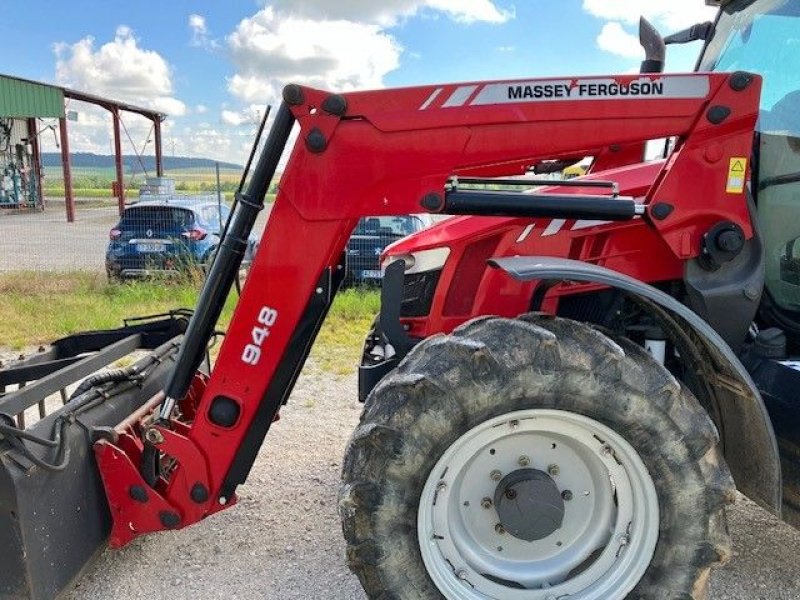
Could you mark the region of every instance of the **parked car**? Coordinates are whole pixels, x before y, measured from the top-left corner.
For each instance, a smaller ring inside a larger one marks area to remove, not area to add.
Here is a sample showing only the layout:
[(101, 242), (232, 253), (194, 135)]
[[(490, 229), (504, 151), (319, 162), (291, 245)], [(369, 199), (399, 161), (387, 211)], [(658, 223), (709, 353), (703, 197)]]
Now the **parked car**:
[[(135, 278), (158, 274), (178, 274), (192, 268), (208, 268), (219, 243), (222, 229), (230, 213), (230, 208), (224, 204), (177, 199), (173, 196), (169, 199), (136, 203), (126, 208), (119, 222), (110, 232), (106, 255), (106, 271), (110, 279)], [(252, 260), (258, 245), (256, 237), (251, 236), (243, 263), (245, 267)]]
[(421, 231), (433, 223), (429, 214), (413, 215), (379, 217), (367, 217), (360, 219), (346, 247), (347, 261), (347, 272), (344, 285), (370, 285), (380, 283), (382, 276), (380, 257), (385, 247), (394, 242), (408, 235)]

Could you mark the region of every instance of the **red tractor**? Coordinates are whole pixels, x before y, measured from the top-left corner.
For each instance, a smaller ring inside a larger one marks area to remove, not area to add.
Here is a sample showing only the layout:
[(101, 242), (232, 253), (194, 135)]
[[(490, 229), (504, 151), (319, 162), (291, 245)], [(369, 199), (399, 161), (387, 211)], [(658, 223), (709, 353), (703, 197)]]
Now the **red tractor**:
[[(639, 75), (480, 82), (337, 94), (289, 84), (250, 183), (242, 192), (189, 324), (179, 315), (61, 344), (73, 353), (15, 365), (0, 383), (45, 378), (0, 398), (2, 449), (0, 456), (0, 538), (11, 558), (0, 566), (0, 596), (48, 598), (68, 584), (108, 537), (115, 548), (149, 532), (186, 527), (234, 504), (263, 440), (286, 400), (345, 272), (344, 245), (360, 217), (421, 212), (461, 215), (387, 248), (381, 312), (366, 340), (359, 378), (365, 410), (345, 456), (339, 506), (350, 564), (371, 599), (705, 598), (710, 569), (732, 554), (724, 513), (738, 489), (790, 523), (798, 524), (800, 466), (797, 356), (800, 339), (800, 220), (794, 202), (800, 175), (800, 82), (792, 65), (800, 7), (787, 0), (724, 1), (717, 20), (663, 39), (645, 22), (640, 32), (648, 56)], [(19, 411), (65, 382), (61, 369), (77, 370), (105, 340), (159, 349), (144, 364), (88, 380), (65, 406), (30, 429), (19, 423)], [(211, 375), (200, 366), (293, 124), (301, 126), (261, 243)], [(706, 41), (696, 74), (663, 75), (664, 42)], [(530, 177), (586, 160), (592, 160), (587, 176), (563, 181)], [(645, 147), (658, 142), (662, 158), (644, 163)], [(170, 336), (186, 329), (178, 351)]]

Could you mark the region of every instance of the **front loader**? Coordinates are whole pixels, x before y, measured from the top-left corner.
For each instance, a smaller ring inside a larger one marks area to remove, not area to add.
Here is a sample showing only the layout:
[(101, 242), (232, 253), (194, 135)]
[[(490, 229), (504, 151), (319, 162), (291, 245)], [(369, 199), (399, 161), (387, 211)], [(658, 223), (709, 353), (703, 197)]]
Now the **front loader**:
[[(768, 162), (759, 147), (761, 76), (712, 61), (699, 73), (663, 75), (663, 40), (645, 24), (641, 35), (649, 54), (641, 74), (461, 83), (339, 94), (289, 84), (248, 184), (237, 194), (235, 209), (173, 361), (143, 359), (165, 367), (143, 380), (138, 370), (82, 386), (93, 399), (84, 414), (67, 401), (67, 416), (32, 433), (19, 421), (3, 423), (0, 539), (16, 539), (14, 560), (0, 563), (0, 598), (53, 598), (79, 575), (82, 566), (105, 542), (120, 548), (143, 534), (186, 527), (233, 505), (267, 433), (287, 400), (346, 270), (345, 244), (361, 216), (419, 213), (462, 215), (388, 249), (381, 312), (367, 339), (359, 378), (365, 409), (345, 456), (339, 506), (349, 563), (370, 598), (524, 599), (705, 598), (710, 568), (732, 554), (724, 514), (736, 487), (777, 514), (795, 501), (781, 480), (781, 459), (793, 446), (791, 382), (778, 400), (783, 421), (772, 427), (764, 384), (790, 350), (763, 315), (776, 308), (770, 275), (764, 188), (790, 189), (793, 170), (772, 167), (771, 180), (759, 177)], [(34, 453), (42, 463), (64, 462), (56, 435), (69, 425), (84, 435), (79, 480), (99, 477), (81, 517), (94, 528), (78, 559), (47, 553), (80, 536), (69, 517), (79, 512), (70, 500), (48, 504), (52, 517), (4, 501), (12, 480), (32, 486), (55, 476), (35, 463), (22, 465), (14, 456)], [(213, 369), (200, 368), (269, 185), (294, 126), (300, 127), (260, 244)], [(706, 57), (756, 34), (757, 16), (795, 18), (794, 4), (775, 0), (727, 3), (715, 25), (686, 32), (678, 40), (706, 36)], [(588, 175), (564, 182), (528, 176), (577, 162), (592, 156)], [(796, 278), (796, 251), (785, 243), (776, 268), (784, 284)], [(88, 417), (132, 388), (142, 389), (112, 414)], [(645, 145), (658, 139), (664, 159), (643, 164)]]

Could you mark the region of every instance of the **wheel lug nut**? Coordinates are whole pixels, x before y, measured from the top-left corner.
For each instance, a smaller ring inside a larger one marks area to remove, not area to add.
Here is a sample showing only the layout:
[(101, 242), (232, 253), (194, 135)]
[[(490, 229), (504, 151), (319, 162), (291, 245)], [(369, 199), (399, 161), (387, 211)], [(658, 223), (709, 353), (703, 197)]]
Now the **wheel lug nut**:
[(445, 490), (447, 488), (447, 484), (443, 481), (440, 481), (437, 485), (437, 491), (441, 492)]
[(491, 508), (492, 506), (492, 501), (489, 497), (484, 497), (481, 502), (481, 504), (482, 508), (487, 509)]
[(604, 445), (601, 450), (602, 454), (606, 456), (610, 456), (613, 452), (612, 448), (608, 445)]
[(559, 475), (560, 471), (560, 470), (559, 466), (555, 464), (552, 464), (548, 466), (548, 474), (551, 476), (555, 476)]
[(466, 570), (462, 569), (456, 573), (457, 578), (461, 580), (466, 580), (468, 575)]
[(628, 545), (629, 541), (629, 536), (627, 535), (621, 535), (618, 539), (621, 546), (625, 546)]
[(513, 420), (509, 422), (509, 424), (512, 429), (516, 429), (519, 425), (519, 421), (517, 420)]
[(528, 456), (523, 455), (519, 457), (518, 462), (519, 466), (523, 467), (527, 467), (530, 463), (530, 460)]
[(495, 530), (497, 534), (502, 535), (504, 535), (506, 532), (505, 528), (499, 523), (498, 522), (495, 526)]
[(502, 477), (502, 472), (498, 470), (493, 470), (490, 474), (490, 476), (491, 480), (496, 481), (500, 481)]
[(562, 499), (565, 501), (569, 501), (573, 499), (573, 492), (570, 490), (564, 490), (561, 494)]

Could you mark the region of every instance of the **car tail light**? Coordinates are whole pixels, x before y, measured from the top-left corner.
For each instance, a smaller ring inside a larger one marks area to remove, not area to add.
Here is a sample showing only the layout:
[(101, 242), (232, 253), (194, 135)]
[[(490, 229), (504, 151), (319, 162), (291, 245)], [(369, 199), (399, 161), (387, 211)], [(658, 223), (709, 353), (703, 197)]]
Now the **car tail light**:
[(184, 232), (181, 235), (185, 238), (191, 241), (196, 241), (203, 240), (207, 236), (207, 232), (200, 228), (194, 228)]
[(120, 238), (123, 232), (119, 229), (115, 228), (111, 230), (110, 229), (109, 236), (110, 240), (116, 240)]

